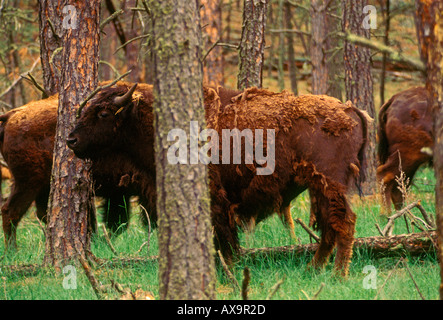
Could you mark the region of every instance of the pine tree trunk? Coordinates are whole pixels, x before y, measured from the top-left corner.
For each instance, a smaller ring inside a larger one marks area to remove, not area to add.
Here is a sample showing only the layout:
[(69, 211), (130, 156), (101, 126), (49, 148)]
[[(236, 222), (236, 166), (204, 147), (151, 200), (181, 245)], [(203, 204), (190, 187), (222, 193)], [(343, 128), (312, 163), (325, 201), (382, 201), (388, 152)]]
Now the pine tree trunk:
[(429, 15), (427, 20), (422, 22), (422, 24), (427, 24), (431, 31), (428, 44), (424, 46), (422, 52), (427, 53), (427, 66), (428, 74), (426, 83), (434, 101), (434, 134), (435, 138), (434, 153), (434, 167), (436, 179), (436, 185), (435, 189), (436, 201), (437, 231), (438, 235), (439, 250), (438, 254), (439, 258), (441, 281), (439, 289), (440, 293), (440, 299), (443, 300), (443, 3), (438, 0), (434, 0), (427, 3), (426, 11)]
[(325, 52), (327, 49), (325, 45), (327, 39), (328, 27), (325, 21), (326, 17), (326, 9), (323, 4), (324, 1), (320, 0), (311, 0), (311, 48), (310, 50), (311, 54), (312, 76), (312, 94), (326, 94), (328, 87), (328, 71), (326, 65), (326, 56)]
[[(289, 76), (291, 85), (291, 89), (294, 94), (298, 96), (298, 92), (297, 73), (298, 73), (295, 58), (294, 41), (294, 37), (292, 33), (286, 33), (286, 40), (287, 50), (288, 62)], [(285, 28), (289, 30), (293, 29), (293, 25), (292, 21), (293, 17), (292, 12), (292, 8), (289, 2), (286, 1), (285, 4)]]
[(224, 81), (223, 56), (222, 47), (218, 46), (211, 48), (215, 43), (220, 40), (222, 33), (222, 23), (221, 0), (202, 0), (201, 2), (202, 6), (201, 15), (203, 29), (205, 33), (204, 39), (206, 44), (204, 48), (205, 52), (210, 49), (212, 50), (206, 57), (204, 63), (204, 84), (211, 86), (224, 86)]
[(43, 75), (43, 86), (46, 91), (52, 95), (59, 92), (62, 71), (61, 64), (62, 54), (61, 50), (62, 46), (62, 38), (63, 32), (62, 19), (64, 15), (62, 11), (64, 6), (61, 5), (62, 1), (43, 0), (39, 0), (39, 17), (40, 39), (40, 52)]
[(239, 50), (239, 70), (237, 82), (238, 89), (245, 89), (251, 87), (262, 87), (262, 78), (264, 58), (265, 40), (266, 16), (267, 12), (268, 0), (244, 0), (243, 23), (241, 40)]
[(433, 17), (431, 17), (431, 13), (429, 9), (430, 5), (433, 1), (425, 0), (415, 0), (415, 21), (416, 29), (418, 44), (421, 59), (426, 65), (428, 57), (428, 49), (430, 45), (432, 40), (431, 25)]
[[(383, 105), (385, 102), (385, 89), (386, 71), (386, 67), (388, 54), (385, 52), (383, 53), (382, 62), (382, 67), (380, 83), (380, 105)], [(385, 28), (384, 43), (387, 47), (389, 44), (390, 21), (390, 0), (386, 0), (385, 11)]]
[(337, 52), (339, 41), (338, 37), (333, 35), (333, 31), (337, 31), (339, 23), (336, 19), (330, 16), (331, 8), (339, 7), (336, 1), (326, 2), (322, 0), (311, 0), (311, 31), (312, 29), (311, 45), (312, 83), (312, 94), (325, 94), (336, 97), (341, 100), (341, 90), (338, 75), (343, 69), (339, 67), (342, 63), (341, 55)]
[(173, 129), (182, 129), (189, 135), (191, 121), (196, 121), (200, 129), (205, 128), (205, 117), (202, 88), (203, 72), (201, 59), (202, 55), (202, 39), (198, 6), (198, 1), (174, 0), (149, 0), (149, 6), (152, 10), (153, 24), (153, 43), (154, 89), (156, 100), (154, 104), (155, 142), (155, 154), (157, 185), (157, 211), (159, 215), (159, 293), (161, 299), (215, 299), (215, 275), (214, 254), (210, 214), (210, 203), (207, 167), (203, 164), (170, 164), (167, 157), (168, 147), (172, 143), (167, 140), (168, 133)]
[[(345, 79), (346, 100), (349, 100), (360, 109), (367, 111), (370, 116), (375, 119), (375, 111), (373, 95), (373, 83), (371, 71), (371, 54), (370, 49), (345, 40), (344, 45), (344, 57)], [(370, 39), (370, 31), (362, 26), (364, 18), (363, 8), (367, 4), (366, 0), (359, 1), (351, 0), (346, 0), (342, 2), (343, 15), (342, 28), (345, 33), (348, 32)], [(369, 140), (367, 145), (366, 154), (367, 167), (365, 171), (366, 181), (362, 187), (364, 195), (374, 194), (377, 192), (376, 173), (377, 162), (376, 155), (376, 124), (375, 120), (369, 129)]]
[[(54, 150), (54, 157), (48, 211), (48, 221), (46, 235), (45, 264), (53, 265), (57, 269), (75, 261), (78, 254), (85, 258), (90, 249), (91, 230), (95, 222), (94, 206), (91, 189), (91, 185), (85, 163), (74, 156), (73, 152), (66, 147), (66, 138), (75, 125), (77, 107), (97, 85), (99, 53), (99, 44), (100, 0), (76, 2), (74, 12), (76, 19), (64, 29), (62, 41), (63, 49), (61, 65), (63, 66), (60, 87), (58, 117)], [(62, 8), (66, 2), (60, 0), (57, 7)], [(60, 24), (61, 20), (54, 20), (54, 24)]]

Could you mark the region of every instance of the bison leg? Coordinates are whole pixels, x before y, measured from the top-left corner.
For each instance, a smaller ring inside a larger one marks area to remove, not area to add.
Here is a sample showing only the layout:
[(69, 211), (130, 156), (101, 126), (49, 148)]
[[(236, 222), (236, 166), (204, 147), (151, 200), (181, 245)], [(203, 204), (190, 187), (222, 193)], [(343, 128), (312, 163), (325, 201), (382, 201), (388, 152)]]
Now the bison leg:
[(356, 219), (356, 214), (349, 208), (344, 194), (340, 194), (337, 198), (331, 201), (330, 214), (330, 222), (331, 228), (336, 232), (336, 240), (337, 250), (335, 260), (335, 265), (334, 267), (336, 272), (340, 272), (342, 276), (346, 276), (347, 274), (352, 254), (353, 244), (355, 239), (354, 238)]
[(296, 235), (295, 234), (295, 227), (290, 210), (290, 205), (286, 205), (288, 206), (284, 206), (283, 209), (280, 210), (279, 215), (282, 221), (285, 226), (289, 231), (290, 235), (292, 239), (297, 241), (298, 240)]
[(211, 205), (211, 209), (212, 221), (214, 229), (214, 239), (215, 249), (220, 251), (228, 265), (232, 265), (234, 259), (234, 255), (238, 253), (240, 248), (239, 243), (237, 228), (234, 219), (230, 215), (229, 210), (223, 210), (225, 206), (220, 206), (212, 201)]
[(335, 235), (334, 230), (328, 229), (321, 233), (321, 239), (317, 250), (313, 258), (309, 264), (308, 263), (308, 268), (320, 269), (325, 266), (330, 256), (335, 245)]
[(7, 249), (17, 249), (16, 238), (16, 229), (19, 222), (22, 218), (30, 206), (36, 195), (25, 188), (21, 188), (14, 184), (11, 194), (6, 203), (2, 206), (2, 211), (3, 229), (5, 237), (5, 245)]
[(218, 168), (211, 164), (210, 163), (209, 168), (210, 183), (209, 181), (211, 200), (211, 217), (213, 228), (215, 250), (219, 250), (228, 264), (232, 265), (233, 261), (234, 255), (239, 252), (240, 248), (236, 223), (234, 214), (231, 210), (231, 203), (227, 198), (227, 194), (221, 183)]
[(49, 190), (50, 189), (46, 188), (44, 190), (40, 191), (38, 195), (35, 200), (37, 217), (39, 220), (46, 224), (47, 222), (47, 211), (49, 195)]
[(321, 240), (318, 248), (309, 266), (317, 268), (323, 267), (326, 263), (335, 245), (337, 246), (337, 251), (335, 259), (335, 271), (341, 273), (341, 275), (346, 276), (352, 254), (356, 216), (349, 207), (343, 189), (338, 184), (328, 179), (326, 188), (318, 188), (314, 191), (310, 189), (312, 204), (312, 208), (315, 215), (315, 221), (321, 231)]

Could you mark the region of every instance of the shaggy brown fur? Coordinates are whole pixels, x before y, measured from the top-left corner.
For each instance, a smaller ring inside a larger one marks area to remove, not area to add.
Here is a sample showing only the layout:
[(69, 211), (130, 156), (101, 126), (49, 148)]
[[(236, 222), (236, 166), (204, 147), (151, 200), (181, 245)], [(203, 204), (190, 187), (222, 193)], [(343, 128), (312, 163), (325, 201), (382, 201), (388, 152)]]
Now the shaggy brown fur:
[[(58, 96), (53, 96), (48, 99), (32, 102), (24, 106), (14, 109), (0, 117), (0, 150), (13, 176), (13, 183), (11, 193), (7, 201), (2, 208), (3, 228), (5, 236), (5, 242), (7, 246), (16, 247), (16, 229), (19, 222), (34, 200), (38, 218), (45, 222), (49, 192), (54, 140), (56, 125), (58, 100)], [(110, 231), (123, 230), (125, 227), (118, 229), (122, 224), (128, 221), (129, 198), (133, 193), (133, 185), (129, 184), (122, 187), (118, 187), (122, 174), (114, 167), (109, 168), (104, 160), (92, 166), (91, 171), (95, 184), (95, 191), (98, 196), (106, 197), (104, 210), (106, 224)], [(123, 165), (128, 163), (123, 154), (116, 157), (112, 160)], [(125, 173), (134, 171), (122, 166)], [(142, 203), (149, 207), (146, 201), (141, 199)]]
[[(306, 189), (310, 190), (316, 224), (323, 234), (320, 247), (311, 264), (316, 267), (323, 266), (335, 245), (337, 245), (336, 269), (343, 274), (347, 272), (352, 250), (355, 215), (350, 209), (345, 196), (348, 185), (353, 181), (364, 164), (362, 156), (367, 136), (366, 117), (353, 106), (343, 104), (331, 97), (309, 95), (296, 97), (286, 92), (279, 93), (253, 88), (241, 93), (222, 89), (204, 88), (206, 119), (209, 128), (217, 129), (220, 138), (222, 129), (274, 129), (276, 133), (275, 150), (276, 167), (273, 174), (260, 176), (255, 173), (259, 166), (256, 162), (252, 164), (229, 164), (209, 164), (211, 200), (211, 211), (216, 244), (229, 261), (239, 248), (235, 215), (246, 221), (264, 219), (274, 212), (282, 212), (296, 196)], [(143, 171), (142, 180), (154, 180), (153, 141), (152, 87), (141, 85), (136, 91), (133, 100), (120, 112), (116, 113), (119, 108), (113, 105), (113, 99), (126, 93), (131, 84), (119, 83), (116, 87), (105, 90), (85, 109), (76, 127), (67, 142), (79, 157), (95, 159), (114, 153), (125, 153)], [(109, 115), (104, 119), (99, 116), (104, 110)], [(267, 142), (265, 138), (265, 151)]]
[(384, 184), (384, 201), (389, 213), (391, 205), (391, 200), (398, 211), (403, 205), (403, 197), (399, 189), (395, 178), (400, 176), (400, 166), (408, 179), (410, 185), (418, 168), (424, 164), (432, 165), (432, 155), (424, 151), (423, 147), (432, 150), (434, 145), (433, 124), (430, 96), (428, 91), (424, 88), (420, 87), (414, 87), (396, 94), (381, 107), (379, 114), (379, 127), (378, 131), (379, 143), (378, 148), (379, 166), (377, 169), (377, 174), (378, 180)]

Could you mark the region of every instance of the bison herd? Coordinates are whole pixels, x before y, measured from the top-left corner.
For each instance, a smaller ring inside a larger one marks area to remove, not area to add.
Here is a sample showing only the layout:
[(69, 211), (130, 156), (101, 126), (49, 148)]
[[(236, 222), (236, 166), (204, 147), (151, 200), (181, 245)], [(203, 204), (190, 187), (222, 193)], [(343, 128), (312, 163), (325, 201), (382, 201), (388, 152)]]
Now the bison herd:
[[(313, 268), (322, 268), (335, 247), (335, 271), (346, 276), (352, 252), (356, 219), (347, 199), (348, 192), (359, 188), (365, 177), (365, 150), (371, 118), (349, 102), (345, 104), (334, 98), (323, 95), (304, 95), (296, 96), (285, 91), (278, 93), (256, 88), (239, 91), (203, 86), (204, 102), (207, 127), (222, 135), (222, 130), (270, 129), (275, 135), (272, 139), (262, 139), (265, 145), (274, 147), (275, 161), (271, 174), (263, 175), (256, 173), (267, 166), (260, 161), (233, 163), (222, 163), (222, 156), (208, 164), (214, 244), (230, 262), (239, 250), (238, 226), (255, 224), (277, 212), (291, 226), (290, 203), (303, 191), (308, 190), (311, 203), (311, 224), (321, 232), (320, 245), (310, 264)], [(146, 208), (151, 222), (156, 223), (156, 174), (154, 156), (154, 140), (153, 89), (151, 85), (120, 82), (113, 86), (102, 90), (86, 106), (66, 142), (69, 148), (81, 159), (90, 159), (91, 167), (90, 172), (96, 196), (103, 198), (104, 221), (108, 229), (114, 233), (123, 231), (129, 219), (129, 200), (133, 195)], [(58, 96), (53, 96), (12, 110), (0, 117), (0, 150), (13, 178), (11, 194), (2, 208), (3, 227), (6, 247), (16, 247), (16, 226), (34, 201), (38, 218), (45, 221), (49, 191), (58, 102)], [(425, 163), (432, 163), (433, 135), (430, 96), (424, 88), (413, 88), (397, 94), (381, 107), (378, 120), (379, 154), (378, 180), (385, 185), (383, 196), (390, 208), (392, 201), (396, 209), (402, 207), (402, 198), (396, 185), (400, 167), (411, 181), (419, 166)], [(246, 147), (244, 138), (240, 145), (243, 151)]]

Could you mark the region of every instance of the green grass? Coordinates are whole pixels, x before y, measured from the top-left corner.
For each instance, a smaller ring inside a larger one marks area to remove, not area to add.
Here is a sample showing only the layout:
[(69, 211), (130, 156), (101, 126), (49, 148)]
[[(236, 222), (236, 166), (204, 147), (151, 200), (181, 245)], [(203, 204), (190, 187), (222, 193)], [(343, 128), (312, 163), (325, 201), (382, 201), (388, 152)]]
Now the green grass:
[[(377, 299), (400, 300), (421, 299), (413, 281), (415, 281), (422, 295), (427, 299), (438, 299), (439, 267), (435, 255), (427, 255), (419, 257), (406, 257), (407, 265), (413, 276), (412, 279), (403, 263), (394, 268), (400, 257), (381, 258), (371, 256), (368, 252), (356, 251), (352, 259), (348, 278), (344, 280), (333, 276), (333, 258), (323, 271), (307, 271), (311, 255), (295, 256), (289, 253), (257, 258), (245, 257), (235, 265), (234, 274), (240, 284), (243, 278), (243, 271), (246, 266), (250, 269), (249, 299), (266, 299), (276, 282), (283, 281), (273, 298), (287, 300), (305, 300), (315, 295), (319, 289), (323, 287), (317, 298), (327, 300), (372, 300), (378, 294)], [(48, 269), (32, 274), (11, 273), (0, 269), (0, 299), (23, 300), (64, 300), (77, 299), (88, 300), (97, 298), (81, 268), (77, 268), (77, 289), (63, 289), (66, 274), (58, 274)], [(128, 264), (108, 264), (94, 270), (96, 278), (103, 284), (110, 284), (112, 280), (133, 291), (140, 289), (150, 292), (158, 299), (158, 267), (156, 261), (146, 263)], [(18, 229), (18, 252), (5, 254), (0, 262), (0, 267), (7, 265), (39, 264), (43, 261), (45, 243), (43, 234), (31, 208), (31, 213), (24, 218)], [(257, 226), (253, 235), (240, 234), (241, 245), (245, 247), (265, 247), (291, 245), (295, 243), (277, 216), (273, 216)], [(360, 199), (354, 196), (351, 200), (353, 210), (357, 213), (356, 237), (362, 237), (378, 235), (375, 223), (383, 227), (387, 218), (381, 215), (379, 198)], [(118, 237), (111, 240), (120, 257), (134, 256), (149, 236), (137, 217), (140, 213), (135, 208), (129, 229)], [(421, 199), (423, 205), (428, 212), (434, 214), (434, 187), (435, 181), (432, 170), (424, 168), (419, 173), (411, 190), (409, 202)], [(235, 290), (222, 269), (217, 269), (217, 299), (240, 299), (240, 293)], [(116, 258), (107, 244), (99, 227), (98, 232), (94, 237), (92, 243), (92, 251), (98, 258), (107, 259)], [(309, 219), (309, 199), (306, 192), (293, 202), (292, 213), (294, 218), (300, 217), (307, 223)], [(376, 269), (376, 289), (365, 289), (363, 285), (366, 275), (363, 271), (368, 264)], [(144, 247), (139, 256), (144, 257), (158, 254), (157, 231), (153, 230), (148, 253)], [(300, 226), (296, 225), (296, 234), (303, 243), (309, 243), (309, 236)], [(402, 218), (395, 225), (394, 234), (407, 233), (407, 228)], [(118, 294), (114, 291), (110, 291), (109, 298), (117, 298)], [(4, 244), (1, 240), (0, 255), (4, 253)]]

